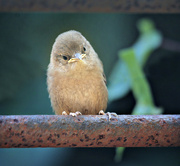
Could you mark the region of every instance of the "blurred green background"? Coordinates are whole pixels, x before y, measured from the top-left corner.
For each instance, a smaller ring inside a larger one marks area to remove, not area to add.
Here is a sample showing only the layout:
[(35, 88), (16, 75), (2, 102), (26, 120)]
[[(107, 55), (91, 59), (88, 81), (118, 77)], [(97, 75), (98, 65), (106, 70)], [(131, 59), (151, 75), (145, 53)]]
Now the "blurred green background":
[[(46, 72), (49, 61), (51, 49), (55, 39), (62, 32), (73, 29), (81, 32), (90, 42), (98, 54), (104, 65), (105, 75), (106, 73), (107, 80), (118, 58), (118, 51), (124, 48), (131, 46), (136, 40), (139, 35), (136, 26), (137, 21), (141, 18), (147, 17), (153, 20), (157, 28), (162, 34), (164, 40), (173, 41), (172, 43), (162, 45), (150, 56), (144, 68), (144, 71), (152, 90), (153, 97), (156, 105), (163, 108), (165, 114), (180, 114), (180, 51), (178, 51), (180, 40), (180, 15), (176, 14), (169, 15), (163, 14), (164, 15), (116, 14), (89, 14), (35, 13), (31, 14), (27, 13), (0, 13), (0, 115), (22, 115), (45, 114), (53, 114), (48, 96), (46, 82)], [(22, 166), (26, 165), (41, 166), (54, 166), (63, 165), (61, 166), (76, 165), (80, 166), (103, 165), (142, 166), (147, 165), (180, 166), (180, 148), (126, 148), (124, 154), (121, 164), (114, 163), (113, 159), (115, 154), (115, 148), (43, 148), (15, 149), (11, 149), (0, 149), (0, 166)], [(127, 95), (122, 98), (108, 104), (108, 111), (116, 112), (119, 114), (130, 114), (135, 104), (135, 100), (131, 91)]]

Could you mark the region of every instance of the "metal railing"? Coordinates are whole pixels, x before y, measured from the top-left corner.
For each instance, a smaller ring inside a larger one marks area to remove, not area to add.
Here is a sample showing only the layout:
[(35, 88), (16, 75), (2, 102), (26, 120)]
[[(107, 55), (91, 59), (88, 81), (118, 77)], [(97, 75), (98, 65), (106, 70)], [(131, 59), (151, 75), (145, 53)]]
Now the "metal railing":
[(26, 1), (22, 0), (0, 0), (0, 11), (3, 12), (78, 12), (76, 13), (83, 12), (101, 12), (112, 13), (116, 12), (133, 13), (180, 13), (180, 1), (178, 0), (155, 0), (151, 1), (147, 0), (118, 0), (120, 1), (114, 0), (99, 0), (101, 1), (93, 0), (71, 0), (73, 1), (65, 0), (58, 1), (42, 0), (35, 0), (37, 1), (31, 0)]
[(180, 115), (121, 115), (114, 117), (109, 121), (108, 117), (105, 115), (90, 115), (74, 117), (70, 116), (58, 115), (31, 115), (23, 116), (0, 116), (0, 148), (9, 148), (16, 147), (20, 148), (33, 147), (173, 147), (180, 146)]

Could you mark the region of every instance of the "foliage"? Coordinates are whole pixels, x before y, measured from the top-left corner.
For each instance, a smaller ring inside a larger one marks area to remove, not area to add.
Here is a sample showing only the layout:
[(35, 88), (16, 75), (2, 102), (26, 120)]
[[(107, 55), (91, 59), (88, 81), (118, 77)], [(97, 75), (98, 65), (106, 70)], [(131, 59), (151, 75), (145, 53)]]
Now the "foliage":
[[(157, 30), (156, 30), (152, 21), (148, 19), (143, 19), (138, 22), (137, 26), (140, 33), (139, 37), (135, 43), (131, 48), (134, 50), (135, 54), (135, 58), (137, 61), (138, 65), (142, 68), (146, 62), (149, 56), (154, 50), (160, 46), (162, 39), (161, 33)], [(130, 75), (128, 71), (127, 64), (120, 58), (121, 50), (119, 53), (119, 58), (108, 80), (109, 81), (108, 88), (109, 96), (109, 100), (110, 102), (117, 99), (121, 98), (127, 94), (131, 88), (131, 82)]]
[[(132, 114), (137, 115), (148, 114), (161, 114), (163, 109), (158, 108), (154, 105), (153, 98), (151, 92), (150, 87), (146, 79), (142, 69), (151, 53), (160, 46), (162, 38), (160, 32), (156, 30), (152, 21), (148, 19), (143, 19), (138, 22), (138, 29), (140, 33), (140, 37), (137, 41), (132, 47), (119, 51), (118, 55), (119, 59), (109, 79), (110, 83), (108, 87), (109, 95), (109, 100), (111, 101), (122, 97), (128, 93), (131, 88), (133, 93), (136, 100), (136, 105), (132, 113)], [(125, 148), (120, 146), (116, 151), (115, 161), (119, 162), (122, 158), (123, 153)]]

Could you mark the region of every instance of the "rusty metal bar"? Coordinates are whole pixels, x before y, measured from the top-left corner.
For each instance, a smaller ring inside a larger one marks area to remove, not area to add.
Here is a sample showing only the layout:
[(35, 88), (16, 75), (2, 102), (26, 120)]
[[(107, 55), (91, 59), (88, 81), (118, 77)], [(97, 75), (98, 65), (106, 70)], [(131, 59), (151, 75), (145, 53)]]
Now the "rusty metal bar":
[(173, 147), (180, 146), (180, 115), (143, 115), (139, 116), (133, 115), (120, 115), (117, 117), (113, 117), (109, 122), (107, 115), (96, 115), (80, 116), (76, 117), (60, 115), (34, 115), (30, 116), (0, 116), (0, 148), (8, 148), (17, 147), (21, 148), (32, 147)]
[(180, 13), (180, 1), (178, 0), (150, 0), (152, 1), (146, 0), (62, 0), (58, 1), (42, 0), (25, 0), (27, 1), (21, 0), (0, 0), (0, 12), (79, 12), (99, 12), (104, 12), (115, 13), (119, 12), (128, 13)]

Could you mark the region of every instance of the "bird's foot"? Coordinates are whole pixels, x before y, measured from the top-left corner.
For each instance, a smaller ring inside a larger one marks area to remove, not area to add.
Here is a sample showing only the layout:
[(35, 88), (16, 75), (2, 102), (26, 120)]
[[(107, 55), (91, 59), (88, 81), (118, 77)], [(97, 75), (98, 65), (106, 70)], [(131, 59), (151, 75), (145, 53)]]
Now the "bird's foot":
[(70, 112), (69, 116), (70, 115), (74, 117), (79, 116), (77, 115), (82, 115), (82, 113), (78, 111), (74, 113)]
[(62, 115), (68, 115), (66, 111), (64, 111), (63, 110)]
[(109, 122), (112, 118), (112, 116), (118, 117), (117, 116), (117, 114), (113, 112), (108, 112), (106, 113), (102, 110), (100, 110), (99, 113), (99, 115), (107, 115), (109, 120)]
[[(69, 115), (73, 116), (74, 117), (79, 116), (77, 115), (82, 115), (82, 113), (78, 111), (74, 113), (72, 112), (70, 112)], [(63, 110), (62, 115), (68, 115), (68, 113), (65, 111), (64, 112)]]

